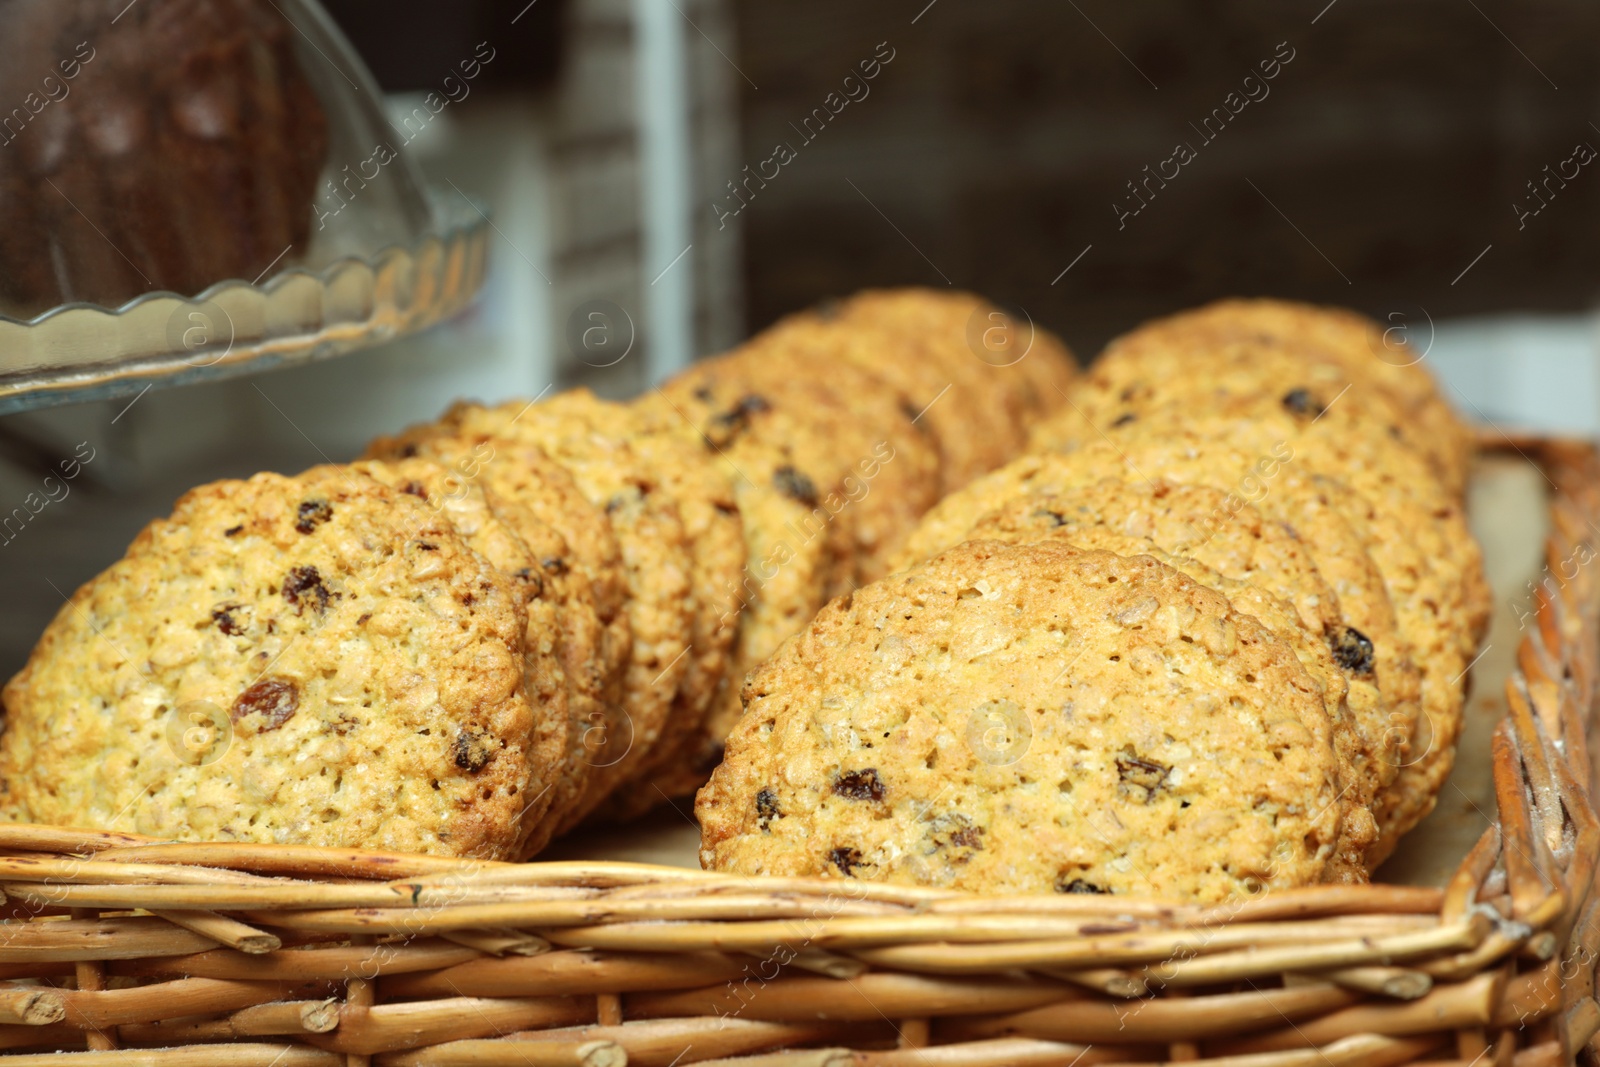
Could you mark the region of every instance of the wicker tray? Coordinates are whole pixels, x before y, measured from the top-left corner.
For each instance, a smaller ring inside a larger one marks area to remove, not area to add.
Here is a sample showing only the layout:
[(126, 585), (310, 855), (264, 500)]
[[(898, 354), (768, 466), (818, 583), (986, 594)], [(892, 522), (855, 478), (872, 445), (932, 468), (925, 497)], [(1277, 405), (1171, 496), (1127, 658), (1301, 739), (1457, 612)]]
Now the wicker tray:
[(1589, 566), (1600, 538), (1600, 455), (1585, 445), (1521, 441), (1554, 486), (1545, 559), (1553, 579), (1536, 588), (1488, 752), (1498, 816), (1443, 884), (1305, 888), (1215, 907), (1118, 897), (987, 897), (841, 881), (749, 879), (652, 864), (575, 860), (517, 865), (296, 847), (158, 843), (128, 835), (0, 826), (0, 886), (8, 919), (0, 934), (0, 1046), (12, 1064), (317, 1065), (839, 1065), (984, 1067), (1154, 1062), (1241, 1067), (1376, 1067), (1421, 1061), (1537, 1067), (1600, 1059), (1600, 1007), (1594, 997), (1600, 902), (1593, 893), (1600, 833), (1587, 793), (1594, 773), (1587, 743), (1600, 669), (1600, 579)]

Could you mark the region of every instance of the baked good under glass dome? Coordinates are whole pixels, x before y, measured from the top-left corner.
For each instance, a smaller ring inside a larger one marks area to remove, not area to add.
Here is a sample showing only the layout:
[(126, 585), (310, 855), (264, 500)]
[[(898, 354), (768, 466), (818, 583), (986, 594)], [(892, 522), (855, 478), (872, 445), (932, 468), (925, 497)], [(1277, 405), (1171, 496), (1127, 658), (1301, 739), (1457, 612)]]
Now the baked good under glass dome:
[(154, 382), (175, 383), (338, 354), (429, 325), (463, 307), (483, 278), (486, 219), (464, 196), (431, 197), (405, 150), (415, 121), (398, 128), (385, 119), (378, 90), (363, 64), (314, 0), (0, 0), (0, 412), (137, 391)]

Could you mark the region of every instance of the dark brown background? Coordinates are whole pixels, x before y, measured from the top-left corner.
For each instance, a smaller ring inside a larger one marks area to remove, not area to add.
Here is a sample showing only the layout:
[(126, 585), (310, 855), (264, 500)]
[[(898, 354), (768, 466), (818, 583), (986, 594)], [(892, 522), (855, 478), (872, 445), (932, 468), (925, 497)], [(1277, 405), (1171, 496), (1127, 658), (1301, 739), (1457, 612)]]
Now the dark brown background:
[[(739, 0), (740, 64), (759, 90), (745, 85), (742, 100), (743, 147), (749, 159), (815, 105), (877, 41), (889, 40), (898, 53), (861, 105), (852, 104), (745, 212), (747, 319), (753, 329), (818, 296), (881, 283), (953, 284), (1021, 304), (1088, 353), (1141, 318), (1228, 294), (1265, 294), (1337, 302), (1383, 315), (1452, 315), (1510, 309), (1565, 310), (1591, 305), (1599, 276), (1600, 167), (1589, 165), (1520, 233), (1512, 204), (1526, 197), (1525, 183), (1569, 156), (1580, 140), (1600, 148), (1596, 101), (1600, 8), (1573, 2), (1498, 3), (1491, 0), (1339, 0), (1312, 24), (1326, 3), (1203, 2), (1188, 4), (941, 0), (910, 24), (927, 0), (866, 5), (830, 0)], [(1191, 128), (1284, 40), (1297, 56), (1213, 143), (1203, 147)], [(1194, 143), (1200, 155), (1119, 233), (1111, 205), (1143, 166), (1167, 157), (1178, 139)], [(934, 265), (903, 240), (846, 180), (853, 181)], [(1059, 283), (1050, 282), (1090, 243), (1094, 246)], [(1457, 284), (1450, 283), (1490, 243), (1494, 246)]]
[[(1339, 302), (1381, 316), (1434, 317), (1502, 310), (1575, 310), (1592, 304), (1600, 277), (1600, 167), (1586, 167), (1521, 231), (1512, 204), (1527, 199), (1526, 185), (1585, 142), (1600, 148), (1600, 7), (1572, 0), (1318, 0), (1116, 4), (1105, 0), (734, 0), (743, 161), (755, 166), (783, 139), (800, 153), (742, 212), (746, 322), (752, 330), (818, 298), (872, 285), (952, 283), (1019, 305), (1063, 333), (1085, 355), (1144, 317), (1229, 294), (1263, 294)], [(405, 88), (409, 70), (430, 71), (421, 41), (447, 51), (468, 27), (524, 6), (524, 0), (494, 0), (374, 18), (371, 0), (338, 0), (332, 5), (389, 88)], [(866, 99), (846, 107), (814, 142), (803, 145), (793, 129), (883, 40), (896, 50)], [(1203, 146), (1192, 128), (1284, 41), (1296, 56), (1216, 140)], [(1124, 183), (1168, 156), (1179, 139), (1197, 146), (1200, 155), (1120, 232), (1111, 204), (1126, 195)], [(561, 0), (542, 0), (522, 76), (538, 85), (561, 56), (547, 44), (560, 25)], [(1089, 244), (1094, 246), (1057, 284), (1051, 282)], [(418, 35), (419, 18), (439, 31)]]

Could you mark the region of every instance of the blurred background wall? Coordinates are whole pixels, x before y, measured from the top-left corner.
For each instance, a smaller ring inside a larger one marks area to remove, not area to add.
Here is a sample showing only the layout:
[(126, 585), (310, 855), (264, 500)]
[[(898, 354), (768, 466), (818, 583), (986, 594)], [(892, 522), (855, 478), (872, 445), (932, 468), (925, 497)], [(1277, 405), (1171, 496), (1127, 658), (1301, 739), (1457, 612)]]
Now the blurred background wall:
[[(749, 323), (756, 327), (822, 294), (889, 282), (966, 286), (1025, 306), (1088, 353), (1140, 319), (1228, 294), (1261, 293), (1353, 305), (1381, 317), (1395, 311), (1446, 317), (1509, 310), (1586, 311), (1600, 282), (1600, 169), (1568, 163), (1578, 145), (1600, 146), (1600, 7), (1566, 0), (1320, 0), (1115, 4), (1092, 0), (912, 1), (864, 5), (835, 0), (738, 0), (741, 132), (747, 160), (791, 130), (881, 40), (897, 54), (860, 106), (852, 104), (743, 215)], [(1531, 181), (1549, 206), (1522, 220), (1513, 207), (1538, 208)], [(1192, 147), (1193, 160), (1165, 165), (1179, 145)]]

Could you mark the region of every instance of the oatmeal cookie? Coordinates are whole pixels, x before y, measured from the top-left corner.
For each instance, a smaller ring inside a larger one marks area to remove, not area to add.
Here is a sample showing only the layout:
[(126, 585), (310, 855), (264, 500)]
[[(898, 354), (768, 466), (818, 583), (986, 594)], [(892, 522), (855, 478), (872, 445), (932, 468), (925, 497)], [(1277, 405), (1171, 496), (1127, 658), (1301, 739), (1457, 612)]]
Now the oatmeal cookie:
[[(1221, 506), (1199, 520), (1158, 518), (1161, 512), (1152, 506), (1150, 519), (1133, 521), (1134, 529), (1165, 530), (1160, 536), (1182, 541), (1186, 552), (1226, 574), (1258, 576), (1277, 570), (1281, 582), (1295, 563), (1291, 556), (1269, 554), (1251, 570), (1239, 570), (1241, 548), (1254, 542), (1252, 512), (1297, 536), (1339, 603), (1340, 622), (1324, 632), (1356, 698), (1357, 723), (1374, 758), (1369, 764), (1375, 793), (1381, 794), (1396, 778), (1422, 714), (1419, 673), (1385, 585), (1364, 540), (1342, 511), (1351, 509), (1347, 489), (1332, 480), (1318, 478), (1293, 461), (1293, 452), (1281, 449), (1253, 456), (1224, 443), (1174, 432), (1165, 438), (1096, 443), (1075, 453), (1025, 456), (946, 499), (926, 516), (901, 557), (906, 565), (964, 540), (975, 521), (1020, 500), (1082, 492), (1108, 478), (1145, 490), (1154, 501), (1173, 486), (1198, 487)], [(1368, 705), (1366, 694), (1376, 687), (1378, 708)], [(1304, 594), (1285, 598), (1303, 605)]]
[(1005, 313), (979, 296), (968, 293), (909, 288), (893, 290), (863, 291), (842, 302), (839, 318), (848, 324), (869, 323), (913, 339), (919, 358), (935, 363), (952, 377), (953, 389), (969, 389), (982, 399), (989, 416), (970, 431), (993, 436), (1000, 464), (1018, 453), (1027, 426), (1063, 406), (1077, 366), (1065, 344), (1037, 323)]
[(1391, 842), (1427, 813), (1451, 766), (1463, 701), (1458, 682), (1487, 630), (1490, 599), (1480, 552), (1467, 527), (1459, 490), (1435, 479), (1451, 453), (1435, 456), (1432, 465), (1406, 443), (1408, 419), (1375, 383), (1349, 380), (1342, 365), (1302, 357), (1289, 350), (1290, 341), (1222, 340), (1185, 334), (1108, 356), (1077, 394), (1078, 408), (1034, 428), (1033, 445), (1069, 451), (1097, 438), (1118, 446), (1130, 436), (1168, 435), (1176, 427), (1254, 450), (1287, 449), (1312, 471), (1335, 474), (1361, 497), (1347, 497), (1346, 516), (1370, 531), (1370, 550), (1385, 579), (1420, 672), (1425, 715), (1409, 742), (1412, 755), (1379, 816), (1385, 841)]
[[(1409, 416), (1420, 440), (1453, 490), (1463, 490), (1477, 441), (1473, 428), (1456, 414), (1424, 362), (1431, 340), (1431, 325), (1392, 315), (1384, 324), (1347, 310), (1268, 299), (1231, 299), (1153, 321), (1114, 341), (1106, 350), (1106, 357), (1168, 346), (1175, 338), (1186, 344), (1199, 337), (1291, 344), (1340, 364), (1352, 379), (1386, 391)], [(1425, 345), (1421, 351), (1409, 342), (1409, 337), (1420, 332)]]
[[(390, 462), (369, 460), (351, 464), (351, 469), (426, 503), (450, 522), (468, 546), (489, 562), (517, 587), (527, 616), (524, 664), (524, 687), (536, 716), (529, 754), (541, 765), (560, 769), (566, 759), (574, 726), (570, 711), (569, 690), (561, 647), (561, 635), (568, 624), (565, 606), (546, 586), (537, 560), (527, 542), (504, 518), (505, 506), (477, 483), (433, 460), (409, 459)], [(529, 789), (520, 817), (521, 837), (515, 854), (520, 857), (535, 851), (549, 840), (542, 830), (564, 771), (554, 770), (549, 781), (536, 790)]]
[(904, 414), (928, 433), (938, 452), (941, 497), (1009, 459), (997, 450), (992, 436), (982, 431), (989, 417), (981, 395), (971, 389), (957, 388), (954, 377), (934, 361), (923, 357), (919, 349), (923, 342), (916, 334), (867, 316), (846, 323), (839, 320), (839, 301), (831, 301), (781, 320), (760, 335), (760, 344), (768, 353), (777, 353), (792, 366), (809, 367), (846, 363), (866, 371), (891, 394)]
[(1052, 542), (1013, 546), (981, 541), (966, 544), (834, 602), (748, 681), (746, 712), (729, 740), (728, 757), (698, 798), (704, 866), (746, 874), (810, 875), (944, 886), (983, 892), (1105, 892), (1218, 900), (1322, 879), (1338, 833), (1337, 766), (1320, 693), (1290, 649), (1254, 619), (1234, 612), (1225, 598), (1148, 557), (1123, 557)]
[(1319, 433), (1341, 437), (1364, 436), (1380, 449), (1406, 448), (1429, 461), (1429, 471), (1459, 496), (1459, 487), (1449, 480), (1455, 475), (1434, 451), (1439, 442), (1381, 388), (1369, 380), (1352, 377), (1343, 365), (1289, 342), (1249, 338), (1218, 339), (1202, 333), (1177, 335), (1162, 345), (1148, 344), (1103, 357), (1078, 383), (1071, 407), (1034, 427), (1029, 436), (1032, 450), (1068, 451), (1132, 423), (1182, 424), (1198, 413), (1245, 417), (1262, 410), (1273, 416), (1286, 412), (1316, 426)]
[(728, 682), (730, 650), (738, 630), (740, 604), (734, 593), (745, 564), (744, 534), (738, 503), (729, 483), (705, 448), (653, 426), (634, 407), (602, 400), (586, 390), (576, 390), (560, 397), (564, 409), (574, 417), (583, 417), (599, 432), (618, 430), (680, 512), (691, 553), (689, 601), (692, 619), (690, 653), (668, 721), (652, 755), (630, 783), (613, 792), (596, 816), (612, 819), (629, 819), (670, 798), (690, 795), (704, 782), (704, 775), (692, 769), (692, 761), (706, 748), (705, 719), (715, 697)]
[(626, 608), (632, 642), (622, 688), (622, 702), (629, 722), (628, 746), (615, 761), (596, 769), (591, 811), (621, 783), (633, 779), (648, 762), (661, 736), (675, 737), (671, 718), (680, 684), (689, 666), (693, 613), (691, 594), (692, 552), (678, 507), (653, 467), (624, 436), (625, 427), (609, 421), (584, 394), (564, 393), (536, 402), (513, 401), (493, 407), (456, 403), (439, 422), (457, 434), (497, 436), (535, 446), (566, 468), (590, 503), (605, 510), (618, 539), (627, 591)]
[(447, 518), (419, 500), (346, 468), (319, 467), (292, 478), (271, 474), (203, 486), (183, 496), (171, 517), (145, 527), (122, 560), (78, 590), (48, 628), (26, 667), (5, 689), (6, 729), (0, 743), (4, 814), (17, 820), (138, 832), (162, 838), (294, 843), (499, 858), (512, 857), (520, 839), (519, 813), (555, 769), (533, 761), (534, 714), (524, 693), (526, 615), (517, 586), (466, 544)]
[[(745, 567), (731, 595), (741, 610), (729, 684), (718, 694), (706, 724), (706, 749), (689, 764), (707, 775), (721, 758), (721, 742), (740, 712), (738, 693), (745, 673), (768, 657), (782, 641), (803, 627), (825, 601), (828, 589), (850, 576), (852, 539), (841, 518), (851, 505), (843, 477), (851, 475), (850, 490), (858, 495), (893, 457), (889, 451), (869, 458), (860, 468), (846, 473), (828, 455), (817, 425), (794, 394), (770, 394), (721, 358), (698, 365), (635, 402), (636, 413), (652, 431), (677, 435), (718, 463), (740, 508), (745, 540)], [(811, 464), (820, 457), (826, 464), (819, 468)]]
[[(1365, 436), (1333, 433), (1312, 417), (1262, 408), (1244, 417), (1213, 416), (1188, 420), (1186, 428), (1202, 439), (1231, 441), (1246, 449), (1270, 450), (1281, 445), (1294, 450), (1294, 461), (1319, 478), (1334, 471), (1345, 488), (1339, 510), (1362, 534), (1383, 578), (1420, 674), (1422, 716), (1411, 737), (1408, 756), (1378, 810), (1380, 838), (1373, 857), (1380, 860), (1401, 836), (1430, 812), (1452, 766), (1462, 725), (1465, 675), (1488, 625), (1490, 598), (1480, 548), (1467, 527), (1461, 499), (1432, 481), (1425, 463), (1402, 446), (1385, 446)], [(1112, 442), (1124, 441), (1132, 426), (1114, 432)]]
[[(837, 517), (851, 538), (852, 571), (828, 590), (830, 597), (878, 578), (916, 520), (939, 498), (939, 458), (932, 441), (870, 373), (849, 363), (830, 364), (825, 374), (815, 374), (814, 366), (790, 358), (786, 348), (770, 346), (763, 336), (718, 361), (720, 374), (735, 374), (742, 383), (764, 395), (780, 399), (812, 424), (812, 432), (793, 442), (793, 452), (805, 469), (828, 471), (845, 495), (846, 505)], [(878, 456), (887, 456), (870, 479), (860, 474)]]
[(539, 558), (542, 581), (569, 607), (561, 653), (569, 685), (569, 709), (574, 723), (564, 769), (548, 819), (557, 831), (564, 831), (601, 798), (596, 780), (627, 746), (631, 731), (622, 702), (622, 682), (632, 642), (624, 600), (621, 552), (609, 518), (582, 495), (569, 472), (534, 445), (485, 435), (461, 435), (430, 423), (393, 438), (382, 438), (369, 445), (369, 455), (404, 458), (424, 455), (485, 486), (501, 504), (503, 514)]
[[(1198, 492), (1194, 487), (1163, 486), (1148, 495), (1125, 483), (1104, 481), (1084, 492), (1023, 498), (979, 520), (966, 539), (1017, 544), (1055, 539), (1078, 548), (1108, 551), (1123, 556), (1147, 555), (1228, 598), (1235, 612), (1257, 619), (1290, 647), (1320, 690), (1339, 761), (1339, 796), (1346, 809), (1326, 880), (1338, 882), (1365, 882), (1370, 877), (1364, 856), (1377, 835), (1371, 810), (1377, 786), (1376, 753), (1346, 700), (1354, 687), (1335, 658), (1329, 637), (1340, 625), (1336, 601), (1314, 569), (1305, 575), (1275, 575), (1273, 580), (1243, 580), (1227, 577), (1198, 559), (1164, 550), (1147, 527), (1150, 496), (1173, 497)], [(1297, 592), (1283, 587), (1277, 578), (1291, 579), (1299, 589), (1316, 588), (1301, 599), (1334, 608), (1331, 616), (1320, 616), (1309, 625), (1291, 600), (1278, 594)], [(1371, 717), (1382, 716), (1375, 685), (1366, 682), (1372, 698)]]

